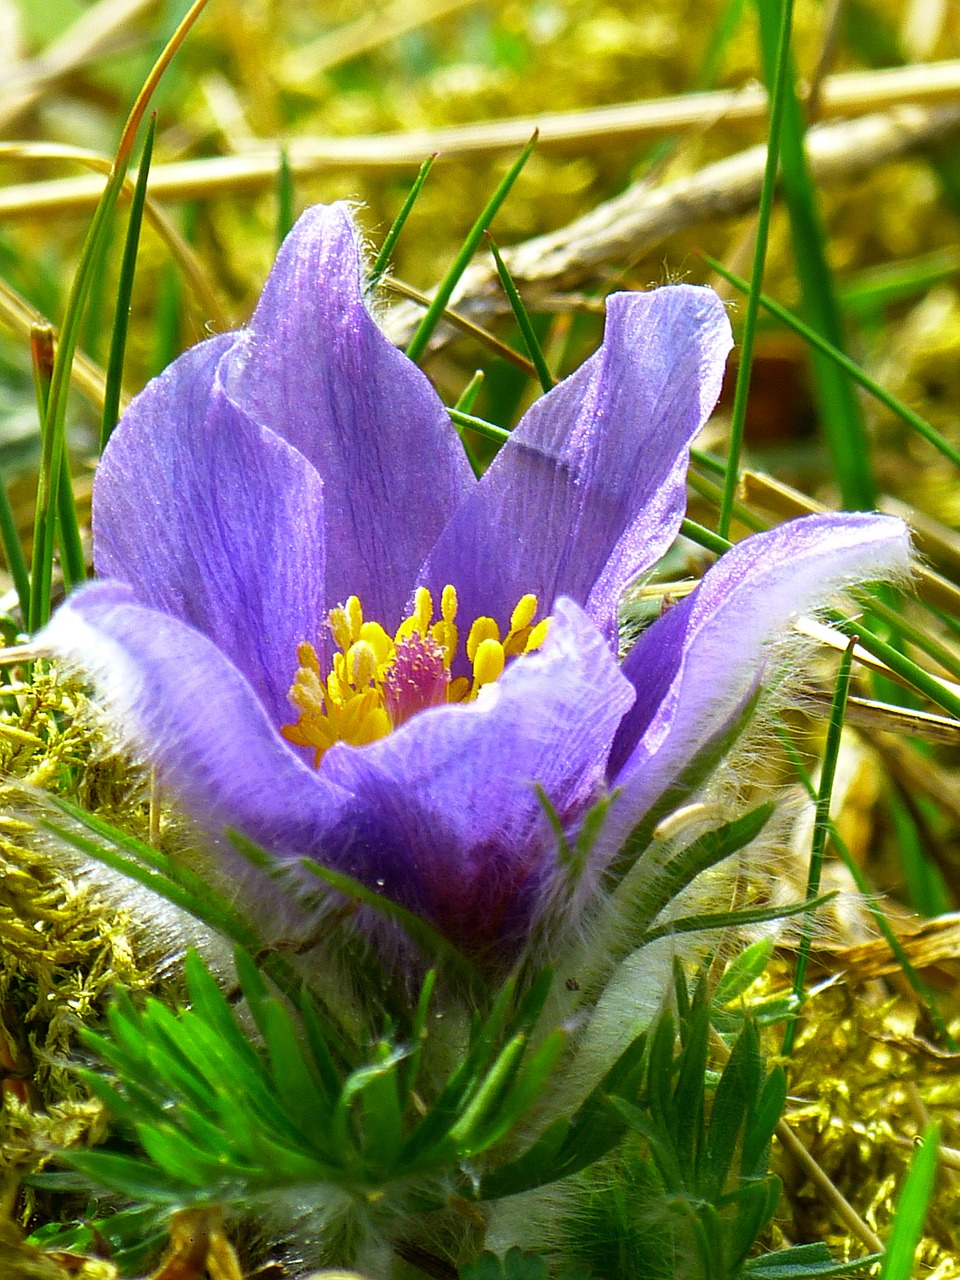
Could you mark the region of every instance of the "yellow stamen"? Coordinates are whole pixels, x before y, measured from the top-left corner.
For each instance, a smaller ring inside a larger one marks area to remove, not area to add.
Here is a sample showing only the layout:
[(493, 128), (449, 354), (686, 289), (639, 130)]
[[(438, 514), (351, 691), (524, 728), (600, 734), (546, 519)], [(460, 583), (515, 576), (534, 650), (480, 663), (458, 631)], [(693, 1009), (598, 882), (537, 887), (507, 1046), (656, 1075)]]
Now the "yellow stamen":
[(474, 679), (473, 686), (474, 693), (485, 685), (495, 682), (502, 673), (505, 663), (505, 655), (503, 646), (499, 641), (491, 638), (485, 638), (480, 642), (473, 660)]
[(466, 650), (468, 660), (473, 664), (481, 644), (488, 639), (499, 642), (500, 638), (499, 627), (495, 620), (489, 617), (482, 616), (476, 619), (472, 625), (468, 636)]
[(326, 751), (339, 740), (359, 747), (384, 737), (412, 715), (443, 702), (454, 703), (474, 699), (483, 686), (497, 681), (509, 659), (538, 648), (546, 637), (549, 618), (534, 624), (539, 601), (533, 593), (522, 596), (511, 614), (509, 631), (503, 641), (495, 618), (484, 616), (475, 619), (468, 632), (466, 652), (473, 676), (449, 676), (459, 647), (458, 598), (454, 586), (447, 584), (440, 595), (440, 617), (435, 623), (433, 599), (427, 587), (417, 587), (411, 611), (392, 637), (378, 621), (365, 621), (360, 599), (354, 595), (328, 613), (328, 627), (337, 649), (325, 677), (314, 646), (304, 641), (297, 648), (298, 669), (289, 697), (300, 716), (296, 724), (283, 727), (283, 736), (292, 744), (312, 749), (317, 768)]

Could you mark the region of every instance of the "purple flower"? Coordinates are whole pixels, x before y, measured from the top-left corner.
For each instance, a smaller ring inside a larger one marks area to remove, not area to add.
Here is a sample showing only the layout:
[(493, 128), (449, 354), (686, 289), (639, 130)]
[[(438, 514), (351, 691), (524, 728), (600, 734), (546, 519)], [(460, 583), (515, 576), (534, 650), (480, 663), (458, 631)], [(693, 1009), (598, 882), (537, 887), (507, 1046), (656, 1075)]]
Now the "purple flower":
[(356, 234), (345, 206), (306, 212), (281, 249), (249, 328), (212, 338), (187, 352), (135, 399), (104, 453), (93, 492), (97, 582), (73, 595), (48, 627), (48, 642), (93, 673), (120, 724), (142, 747), (190, 814), (212, 834), (233, 826), (284, 861), (309, 855), (366, 882), (426, 917), (472, 954), (521, 936), (558, 885), (556, 836), (544, 812), (543, 792), (568, 833), (611, 785), (619, 790), (592, 856), (591, 881), (700, 748), (735, 723), (763, 676), (768, 647), (793, 617), (844, 584), (905, 569), (910, 549), (900, 521), (871, 515), (813, 516), (748, 539), (722, 558), (693, 593), (646, 630), (621, 666), (617, 663), (617, 608), (624, 588), (668, 549), (683, 517), (688, 446), (716, 403), (731, 337), (723, 305), (707, 288), (680, 286), (610, 296), (603, 347), (531, 408), (480, 482), (474, 480), (442, 405), (425, 376), (383, 337), (363, 300)]

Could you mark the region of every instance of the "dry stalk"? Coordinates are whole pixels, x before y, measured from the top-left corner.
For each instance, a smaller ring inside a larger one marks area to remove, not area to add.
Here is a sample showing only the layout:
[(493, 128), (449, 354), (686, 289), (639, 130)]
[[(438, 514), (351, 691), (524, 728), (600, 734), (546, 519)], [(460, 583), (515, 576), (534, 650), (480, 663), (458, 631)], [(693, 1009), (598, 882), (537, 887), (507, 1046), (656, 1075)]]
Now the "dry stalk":
[[(537, 127), (541, 150), (585, 151), (711, 126), (720, 121), (744, 120), (762, 123), (766, 112), (765, 91), (754, 83), (739, 90), (684, 95), (571, 112), (524, 117), (449, 128), (344, 138), (299, 138), (288, 141), (289, 166), (298, 177), (332, 169), (368, 171), (416, 168), (432, 151), (440, 151), (445, 159), (517, 150)], [(936, 112), (935, 105), (960, 102), (960, 64), (959, 60), (872, 72), (847, 73), (826, 78), (820, 88), (820, 111), (836, 116), (857, 116), (902, 104), (924, 104), (927, 109), (910, 115), (891, 112), (887, 129), (907, 133), (895, 155), (949, 130), (951, 115)], [(206, 199), (215, 195), (262, 191), (276, 183), (281, 147), (277, 140), (242, 154), (154, 165), (149, 187), (153, 198), (166, 201)], [(97, 178), (84, 177), (12, 186), (0, 192), (0, 219), (27, 216), (37, 218), (91, 210), (103, 186)], [(834, 162), (843, 170), (843, 154), (849, 136), (850, 164), (862, 143), (859, 133), (845, 134), (843, 125), (822, 126), (821, 149), (842, 153)], [(866, 131), (865, 140), (883, 153), (883, 140), (872, 141), (876, 126)], [(840, 129), (832, 143), (830, 129)]]
[(133, 37), (137, 23), (145, 12), (154, 6), (156, 0), (100, 0), (79, 17), (62, 36), (38, 57), (12, 66), (0, 81), (0, 130), (7, 128), (36, 104), (49, 87), (92, 60), (116, 49), (122, 40)]

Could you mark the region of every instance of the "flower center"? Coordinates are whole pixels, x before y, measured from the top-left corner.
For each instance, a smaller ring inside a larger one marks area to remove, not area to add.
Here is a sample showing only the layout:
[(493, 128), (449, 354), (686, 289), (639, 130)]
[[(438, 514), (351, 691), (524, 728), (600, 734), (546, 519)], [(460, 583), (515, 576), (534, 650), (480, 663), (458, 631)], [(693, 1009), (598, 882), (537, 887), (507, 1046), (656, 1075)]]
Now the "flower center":
[(316, 768), (327, 750), (338, 740), (360, 746), (383, 737), (425, 708), (475, 699), (482, 686), (497, 681), (509, 659), (540, 648), (546, 636), (550, 618), (535, 622), (539, 599), (531, 593), (523, 596), (512, 612), (508, 634), (501, 639), (498, 623), (491, 617), (478, 617), (469, 628), (465, 649), (473, 676), (451, 677), (451, 668), (458, 650), (457, 597), (454, 587), (448, 584), (442, 592), (440, 618), (435, 621), (433, 599), (427, 587), (417, 588), (412, 613), (402, 621), (393, 638), (378, 622), (364, 620), (361, 602), (355, 595), (329, 613), (328, 624), (339, 652), (334, 653), (332, 669), (324, 677), (315, 648), (305, 641), (298, 646), (299, 669), (288, 697), (299, 712), (297, 723), (282, 727), (283, 736), (292, 744), (313, 748)]

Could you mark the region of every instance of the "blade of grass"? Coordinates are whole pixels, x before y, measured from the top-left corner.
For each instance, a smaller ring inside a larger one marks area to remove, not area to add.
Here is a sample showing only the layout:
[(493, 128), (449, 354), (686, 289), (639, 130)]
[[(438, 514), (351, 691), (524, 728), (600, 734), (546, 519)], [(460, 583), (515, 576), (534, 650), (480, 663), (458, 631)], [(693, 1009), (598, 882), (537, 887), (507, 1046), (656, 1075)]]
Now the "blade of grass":
[(156, 113), (153, 113), (148, 125), (132, 200), (119, 277), (112, 335), (106, 374), (105, 393), (100, 435), (100, 451), (104, 449), (117, 422), (122, 391), (122, 376), (130, 312), (130, 308), (148, 179), (156, 131)]
[(429, 306), (407, 348), (407, 356), (415, 362), (421, 359), (458, 282), (474, 254), (483, 236), (508, 194), (533, 151), (539, 134), (535, 131), (532, 137), (500, 183), (468, 234), (452, 265), (443, 278)]
[[(85, 562), (72, 483), (68, 467), (64, 466), (61, 470), (57, 502), (56, 527), (61, 549), (61, 566), (67, 591), (85, 578)], [(50, 386), (55, 359), (55, 332), (49, 324), (44, 323), (31, 326), (30, 345), (39, 420), (43, 424), (47, 413)]]
[[(888, 409), (899, 417), (960, 469), (960, 452), (928, 422), (877, 382), (841, 350), (768, 295), (763, 294), (759, 300), (763, 307), (812, 346), (833, 361), (847, 374)], [(749, 284), (735, 273), (729, 271), (708, 255), (704, 254), (702, 259), (729, 283), (743, 293), (749, 290)]]
[[(828, 834), (832, 846), (843, 861), (877, 926), (911, 986), (923, 1004), (947, 1047), (953, 1052), (958, 1051), (958, 1044), (950, 1032), (938, 1010), (931, 991), (912, 964), (904, 948), (879, 904), (875, 892), (831, 820), (828, 827)], [(797, 749), (784, 726), (779, 726), (777, 731), (796, 774), (811, 800), (816, 802), (817, 791)]]
[[(466, 415), (470, 414), (478, 397), (484, 381), (484, 374), (482, 370), (477, 370), (461, 394), (452, 412)], [(471, 443), (464, 433), (464, 428), (454, 420), (463, 447), (474, 474), (478, 479), (482, 473), (482, 466), (476, 455)]]
[(30, 604), (30, 582), (25, 555), (20, 541), (15, 519), (4, 480), (0, 476), (0, 542), (3, 548), (4, 558), (13, 581), (20, 607), (22, 617), (25, 624), (29, 616)]
[(281, 144), (277, 176), (276, 198), (277, 202), (277, 243), (278, 249), (292, 228), (295, 218), (295, 185), (286, 144)]
[(767, 154), (759, 204), (750, 291), (748, 296), (741, 339), (740, 356), (731, 421), (728, 456), (718, 526), (721, 536), (726, 537), (729, 531), (733, 510), (745, 425), (760, 297), (779, 161), (781, 132), (783, 124), (792, 22), (793, 0), (783, 0), (774, 72), (771, 78)]
[[(833, 283), (815, 191), (805, 152), (805, 121), (796, 88), (792, 59), (783, 46), (783, 23), (779, 0), (757, 0), (764, 78), (769, 90), (782, 96), (781, 184), (790, 222), (794, 261), (802, 292), (802, 311), (812, 327), (841, 351), (845, 346), (842, 318)], [(847, 376), (818, 352), (811, 356), (816, 396), (834, 474), (844, 508), (868, 510), (876, 506), (876, 492), (872, 474), (866, 429), (860, 404)]]
[(398, 239), (409, 215), (412, 210), (429, 173), (439, 154), (435, 151), (423, 161), (416, 178), (400, 210), (390, 228), (375, 261), (364, 291), (368, 293), (375, 288), (386, 270)]
[(914, 1274), (915, 1254), (920, 1241), (924, 1222), (933, 1191), (936, 1171), (939, 1136), (938, 1128), (934, 1125), (927, 1129), (911, 1163), (897, 1202), (893, 1225), (880, 1272), (880, 1280), (909, 1280)]
[(38, 630), (49, 619), (56, 516), (64, 451), (64, 428), (71, 367), (77, 344), (84, 305), (93, 276), (99, 267), (106, 238), (128, 166), (136, 135), (150, 99), (164, 71), (206, 5), (207, 0), (195, 0), (151, 70), (134, 104), (123, 130), (109, 178), (91, 221), (70, 292), (55, 358), (47, 412), (43, 427), (41, 461), (37, 490), (31, 582), (31, 602), (30, 631)]
[[(821, 769), (821, 780), (816, 803), (814, 827), (806, 893), (807, 901), (818, 895), (830, 818), (830, 807), (851, 676), (855, 638), (851, 639), (842, 657), (838, 674)], [(793, 993), (798, 1001), (802, 996), (812, 942), (813, 917), (808, 913), (803, 928), (794, 976)], [(786, 1058), (792, 1051), (798, 1028), (796, 1015), (787, 1023), (780, 1053)]]
[(486, 239), (493, 255), (500, 280), (509, 301), (529, 355), (535, 367), (544, 393), (550, 391), (555, 384), (555, 380), (550, 372), (547, 363), (523, 302), (514, 282), (490, 233), (486, 232)]
[(458, 428), (467, 427), (483, 437), (499, 445), (504, 444), (510, 435), (509, 430), (503, 428), (455, 408), (447, 407), (447, 412), (453, 422)]

